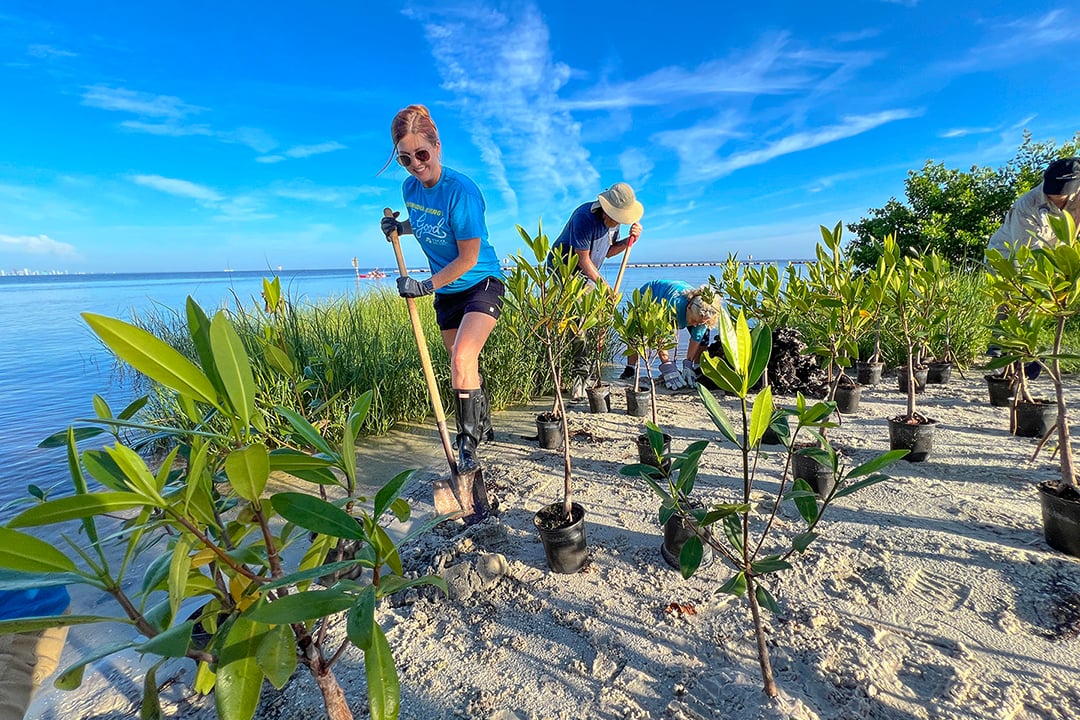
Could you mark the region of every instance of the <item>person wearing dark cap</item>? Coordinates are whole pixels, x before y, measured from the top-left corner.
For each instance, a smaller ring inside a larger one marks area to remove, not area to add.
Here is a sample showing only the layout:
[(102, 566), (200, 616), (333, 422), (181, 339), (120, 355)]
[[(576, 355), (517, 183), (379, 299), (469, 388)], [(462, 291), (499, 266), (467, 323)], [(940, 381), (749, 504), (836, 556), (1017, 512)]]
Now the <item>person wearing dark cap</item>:
[[(625, 182), (618, 182), (599, 194), (596, 200), (584, 203), (575, 209), (551, 249), (548, 260), (549, 264), (556, 253), (567, 255), (576, 253), (578, 260), (576, 271), (583, 274), (595, 285), (606, 284), (599, 271), (605, 259), (627, 251), (638, 239), (642, 231), (639, 222), (644, 212), (643, 205), (637, 200), (633, 188)], [(571, 374), (573, 378), (571, 395), (573, 400), (584, 400), (585, 388), (591, 364), (586, 339), (581, 337), (573, 343), (572, 351), (574, 360)], [(628, 237), (623, 241), (619, 238), (621, 225), (629, 225)]]
[(1018, 198), (1006, 215), (1003, 225), (992, 235), (988, 243), (988, 249), (996, 249), (1005, 254), (1009, 253), (1005, 245), (1014, 246), (1022, 243), (1036, 246), (1055, 244), (1055, 236), (1046, 218), (1051, 215), (1060, 216), (1067, 212), (1080, 223), (1080, 158), (1072, 157), (1057, 160), (1051, 163), (1044, 173), (1042, 183)]
[[(1043, 175), (1043, 182), (1017, 199), (1006, 215), (1003, 225), (991, 236), (987, 248), (997, 250), (1008, 256), (1010, 248), (1025, 244), (1035, 247), (1056, 244), (1056, 237), (1047, 219), (1048, 216), (1062, 216), (1067, 212), (1080, 223), (1080, 157), (1057, 159), (1049, 165)], [(1040, 365), (1036, 361), (1025, 364), (1025, 373), (1029, 379), (1035, 379), (1040, 373)], [(1000, 348), (992, 345), (987, 348), (987, 356), (994, 357), (1000, 356)], [(999, 320), (1004, 312), (1004, 308), (998, 308)], [(998, 371), (1004, 373), (1005, 367)]]

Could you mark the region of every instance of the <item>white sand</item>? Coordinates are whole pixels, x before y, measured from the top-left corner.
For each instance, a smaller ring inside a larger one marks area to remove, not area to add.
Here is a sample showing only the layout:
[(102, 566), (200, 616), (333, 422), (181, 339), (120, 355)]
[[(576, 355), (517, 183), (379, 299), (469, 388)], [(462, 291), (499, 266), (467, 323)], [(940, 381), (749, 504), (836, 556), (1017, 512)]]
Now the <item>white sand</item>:
[[(1034, 441), (1008, 435), (1008, 409), (990, 407), (981, 373), (972, 371), (919, 396), (919, 410), (941, 422), (929, 462), (893, 466), (890, 480), (838, 501), (822, 526), (824, 537), (770, 586), (783, 611), (768, 619), (770, 651), (781, 697), (771, 701), (763, 695), (746, 601), (716, 592), (731, 572), (717, 561), (686, 582), (659, 555), (658, 501), (644, 484), (617, 474), (624, 463), (637, 461), (633, 440), (643, 423), (624, 414), (621, 392), (612, 414), (592, 415), (584, 407), (571, 412), (574, 464), (576, 499), (585, 506), (590, 558), (582, 572), (568, 576), (549, 573), (532, 521), (533, 511), (560, 498), (562, 454), (537, 448), (530, 407), (496, 417), (497, 442), (481, 447), (488, 480), (494, 482), (504, 510), (500, 517), (468, 529), (446, 526), (404, 553), (411, 569), (440, 571), (452, 586), (451, 600), (413, 592), (379, 611), (401, 673), (403, 718), (818, 718), (822, 719), (1075, 718), (1080, 714), (1080, 561), (1047, 548), (1034, 483), (1057, 475), (1048, 451), (1030, 463)], [(80, 691), (41, 691), (27, 718), (126, 718), (136, 716), (140, 679), (135, 657), (90, 670)], [(863, 392), (862, 409), (830, 434), (836, 446), (857, 463), (888, 448), (887, 420), (904, 409), (894, 376)], [(659, 420), (679, 450), (697, 438), (720, 439), (695, 394), (661, 391)], [(738, 458), (732, 447), (713, 442), (705, 453), (696, 496), (711, 503), (736, 500)], [(266, 690), (260, 718), (323, 718), (321, 699), (305, 668), (283, 691)], [(213, 718), (212, 701), (191, 695), (192, 664), (177, 661), (158, 672), (173, 717)], [(336, 670), (357, 718), (366, 716), (362, 654), (353, 647)], [(423, 455), (399, 444), (403, 434), (378, 447), (401, 447), (397, 468), (425, 462), (421, 482), (446, 474), (433, 441)], [(67, 663), (100, 638), (75, 628), (64, 659)], [(780, 454), (770, 452), (758, 471), (762, 489), (773, 489)], [(421, 485), (412, 491), (419, 511), (430, 512), (430, 493)], [(692, 605), (697, 614), (665, 613), (672, 602)], [(798, 528), (792, 508), (783, 514), (784, 528)], [(1037, 394), (1050, 395), (1044, 378), (1035, 383)], [(1071, 399), (1080, 400), (1080, 383), (1072, 382)]]

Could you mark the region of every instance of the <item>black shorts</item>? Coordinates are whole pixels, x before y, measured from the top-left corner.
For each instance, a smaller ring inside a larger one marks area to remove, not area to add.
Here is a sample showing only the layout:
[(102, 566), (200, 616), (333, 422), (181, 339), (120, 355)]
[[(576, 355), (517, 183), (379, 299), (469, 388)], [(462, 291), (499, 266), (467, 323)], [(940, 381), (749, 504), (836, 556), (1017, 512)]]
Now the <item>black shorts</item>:
[(458, 329), (466, 313), (479, 312), (490, 316), (496, 319), (500, 318), (505, 287), (501, 280), (495, 277), (488, 277), (468, 289), (454, 293), (435, 293), (434, 305), (438, 327), (442, 330)]

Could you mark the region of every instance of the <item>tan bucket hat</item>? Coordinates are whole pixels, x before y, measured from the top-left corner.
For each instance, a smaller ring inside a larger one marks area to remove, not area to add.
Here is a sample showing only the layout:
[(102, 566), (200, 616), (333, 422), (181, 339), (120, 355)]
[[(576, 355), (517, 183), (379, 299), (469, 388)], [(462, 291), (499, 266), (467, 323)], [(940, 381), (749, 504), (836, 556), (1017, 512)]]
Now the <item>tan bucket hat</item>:
[(620, 224), (632, 224), (638, 222), (643, 215), (644, 211), (643, 205), (636, 200), (635, 193), (631, 186), (624, 182), (618, 182), (598, 195), (598, 202), (606, 214)]

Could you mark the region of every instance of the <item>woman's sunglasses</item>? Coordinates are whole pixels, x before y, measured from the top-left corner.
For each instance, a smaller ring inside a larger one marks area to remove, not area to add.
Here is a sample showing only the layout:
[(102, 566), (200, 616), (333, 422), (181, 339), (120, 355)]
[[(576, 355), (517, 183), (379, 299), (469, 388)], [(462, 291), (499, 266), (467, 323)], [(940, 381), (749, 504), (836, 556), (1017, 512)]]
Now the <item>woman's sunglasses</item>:
[(429, 161), (431, 157), (430, 151), (423, 149), (418, 149), (413, 154), (403, 153), (399, 153), (397, 156), (398, 163), (404, 167), (408, 168), (412, 163), (414, 158), (418, 162), (423, 163)]

